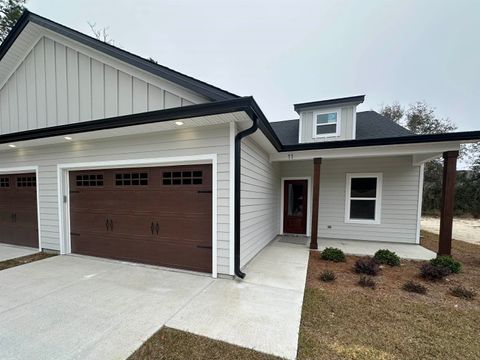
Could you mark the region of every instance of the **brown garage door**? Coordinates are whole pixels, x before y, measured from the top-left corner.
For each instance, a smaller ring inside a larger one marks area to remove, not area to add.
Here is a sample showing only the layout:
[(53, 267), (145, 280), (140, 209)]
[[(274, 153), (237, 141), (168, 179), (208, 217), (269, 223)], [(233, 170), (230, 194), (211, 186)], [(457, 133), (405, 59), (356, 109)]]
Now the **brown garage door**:
[(36, 191), (36, 175), (34, 174), (18, 174), (0, 175), (0, 242), (4, 243), (38, 248), (37, 200)]
[(211, 165), (186, 166), (82, 171), (70, 172), (70, 209), (72, 252), (82, 254), (206, 272), (211, 272), (212, 250), (212, 174)]

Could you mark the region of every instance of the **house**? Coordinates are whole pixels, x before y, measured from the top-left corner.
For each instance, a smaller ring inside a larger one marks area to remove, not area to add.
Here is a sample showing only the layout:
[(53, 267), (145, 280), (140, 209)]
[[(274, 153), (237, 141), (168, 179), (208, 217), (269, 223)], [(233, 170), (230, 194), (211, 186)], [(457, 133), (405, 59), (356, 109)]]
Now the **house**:
[(219, 275), (245, 276), (240, 269), (279, 234), (297, 234), (310, 237), (310, 247), (315, 248), (325, 240), (348, 239), (359, 243), (374, 242), (418, 244), (424, 161), (443, 155), (445, 159), (444, 194), (440, 253), (450, 252), (455, 163), (460, 144), (480, 139), (480, 131), (417, 136), (373, 111), (357, 112), (357, 106), (364, 101), (364, 95), (296, 104), (298, 119), (270, 123), (252, 97), (241, 97), (147, 60), (26, 11), (0, 48), (0, 242), (58, 251), (62, 254), (74, 253), (191, 270)]

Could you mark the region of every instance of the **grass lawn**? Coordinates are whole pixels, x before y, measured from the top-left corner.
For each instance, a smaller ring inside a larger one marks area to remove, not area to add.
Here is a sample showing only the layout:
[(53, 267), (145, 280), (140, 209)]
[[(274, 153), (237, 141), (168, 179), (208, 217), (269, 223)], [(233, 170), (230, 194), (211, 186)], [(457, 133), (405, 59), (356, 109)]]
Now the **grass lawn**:
[[(453, 241), (453, 256), (464, 264), (461, 274), (451, 275), (441, 283), (428, 283), (418, 277), (419, 261), (403, 261), (400, 267), (383, 267), (379, 275), (375, 277), (378, 287), (374, 290), (359, 287), (357, 283), (359, 276), (351, 270), (358, 257), (348, 256), (346, 263), (334, 263), (320, 260), (318, 252), (311, 252), (305, 294), (299, 341), (298, 359), (471, 359), (480, 359), (480, 294), (470, 302), (449, 295), (449, 289), (454, 285), (462, 285), (478, 292), (480, 287), (480, 246), (458, 241)], [(175, 330), (164, 328), (147, 341), (130, 359), (276, 359), (267, 355)], [(428, 290), (426, 295), (408, 293), (400, 288), (406, 280), (414, 280), (426, 286)], [(433, 250), (437, 249), (437, 236), (424, 232), (422, 245)], [(326, 269), (334, 271), (338, 279), (332, 283), (323, 283), (318, 278), (320, 273)]]
[(55, 254), (50, 254), (42, 252), (40, 252), (22, 257), (11, 259), (3, 261), (0, 262), (0, 270), (4, 270), (10, 268), (21, 265), (40, 260), (50, 257), (55, 256)]

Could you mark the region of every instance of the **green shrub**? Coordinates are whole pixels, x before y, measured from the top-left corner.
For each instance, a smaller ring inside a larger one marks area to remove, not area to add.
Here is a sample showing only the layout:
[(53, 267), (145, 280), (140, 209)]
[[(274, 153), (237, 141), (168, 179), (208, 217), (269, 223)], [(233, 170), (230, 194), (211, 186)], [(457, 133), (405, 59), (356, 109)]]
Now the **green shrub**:
[(472, 300), (476, 295), (476, 293), (472, 290), (466, 289), (465, 287), (461, 286), (456, 286), (450, 289), (450, 294), (456, 297), (458, 297), (467, 300)]
[(377, 284), (376, 283), (374, 279), (372, 277), (364, 275), (361, 275), (359, 279), (358, 284), (363, 287), (367, 287), (373, 289), (375, 289)]
[(333, 282), (336, 278), (336, 276), (332, 271), (326, 270), (327, 271), (323, 271), (320, 276), (320, 280), (324, 282)]
[(427, 292), (427, 288), (421, 284), (413, 281), (407, 281), (407, 282), (403, 284), (402, 289), (406, 291), (421, 294), (426, 294)]
[(458, 273), (461, 271), (462, 265), (459, 261), (454, 260), (452, 257), (448, 256), (436, 256), (438, 257), (429, 261), (433, 265), (447, 267), (450, 271), (452, 273)]
[(339, 262), (345, 262), (345, 255), (341, 249), (328, 247), (321, 252), (321, 259), (330, 261)]
[(386, 249), (381, 249), (376, 252), (374, 256), (375, 261), (380, 264), (385, 264), (391, 266), (399, 266), (400, 264), (400, 259), (398, 255), (396, 255), (396, 253)]
[(364, 274), (373, 276), (377, 275), (380, 269), (378, 264), (377, 263), (373, 258), (369, 258), (368, 257), (364, 258), (361, 258), (357, 260), (355, 264), (354, 269), (356, 273)]
[(433, 265), (430, 263), (425, 263), (421, 266), (420, 270), (420, 274), (424, 279), (435, 282), (436, 281), (440, 281), (451, 273), (449, 268), (439, 265)]

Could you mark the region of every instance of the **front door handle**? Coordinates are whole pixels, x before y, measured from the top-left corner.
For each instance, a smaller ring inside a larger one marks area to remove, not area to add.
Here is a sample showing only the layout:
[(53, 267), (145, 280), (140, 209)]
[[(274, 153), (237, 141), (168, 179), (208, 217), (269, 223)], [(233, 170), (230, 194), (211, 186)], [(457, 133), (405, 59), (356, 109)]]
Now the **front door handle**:
[(154, 222), (151, 222), (151, 228), (150, 226), (151, 232), (152, 236), (153, 235), (155, 230)]
[(113, 221), (114, 220), (110, 219), (110, 230), (113, 231)]
[(107, 232), (109, 229), (109, 220), (107, 217), (105, 224)]
[(157, 236), (159, 233), (159, 229), (160, 229), (158, 221), (156, 224), (156, 232)]

